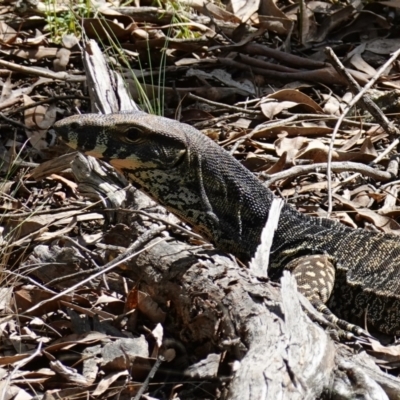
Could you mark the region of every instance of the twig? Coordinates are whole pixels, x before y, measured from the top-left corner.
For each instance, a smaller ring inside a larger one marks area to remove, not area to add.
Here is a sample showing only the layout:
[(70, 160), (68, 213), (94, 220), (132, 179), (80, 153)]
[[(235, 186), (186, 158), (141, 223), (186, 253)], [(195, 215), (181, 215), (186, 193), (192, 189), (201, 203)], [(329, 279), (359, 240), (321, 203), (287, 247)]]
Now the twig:
[(238, 107), (234, 106), (227, 105), (222, 103), (220, 103), (203, 98), (195, 95), (191, 93), (190, 93), (186, 96), (190, 99), (198, 101), (224, 109), (231, 110), (236, 112), (240, 112), (245, 114), (256, 115), (261, 115), (261, 111), (257, 110), (251, 110)]
[(205, 239), (200, 235), (199, 235), (194, 232), (187, 229), (182, 226), (176, 224), (165, 219), (148, 213), (142, 210), (133, 210), (119, 209), (119, 211), (127, 212), (129, 213), (133, 213), (145, 216), (155, 221), (161, 222), (167, 226), (169, 226), (181, 231), (194, 238), (202, 241)]
[(235, 68), (246, 71), (251, 71), (255, 74), (267, 77), (268, 79), (289, 82), (297, 79), (306, 81), (323, 83), (329, 85), (338, 84), (345, 85), (346, 83), (333, 69), (332, 67), (327, 67), (322, 69), (312, 70), (300, 70), (296, 73), (287, 72), (271, 71), (267, 69), (256, 67), (227, 58), (218, 58), (219, 62), (229, 68)]
[[(360, 98), (360, 102), (369, 112), (386, 132), (392, 136), (395, 135), (399, 135), (399, 130), (388, 119), (376, 104), (371, 99), (366, 93)], [(339, 59), (335, 54), (331, 48), (327, 47), (325, 50), (325, 53), (328, 57), (332, 63), (337, 72), (343, 76), (343, 78), (347, 80), (350, 88), (354, 95), (360, 92), (361, 88), (359, 84), (355, 80), (348, 72)]]
[(3, 113), (0, 112), (0, 118), (7, 122), (9, 124), (21, 129), (31, 131), (32, 129), (27, 127), (27, 126), (10, 118), (6, 117)]
[[(8, 218), (25, 218), (40, 215), (53, 214), (62, 212), (69, 211), (81, 210), (83, 208), (80, 206), (66, 206), (68, 207), (63, 207), (55, 209), (39, 210), (34, 210), (26, 212), (18, 213), (13, 213), (1, 214), (1, 219)], [(88, 207), (84, 208), (88, 210)]]
[[(381, 171), (363, 164), (352, 162), (335, 162), (330, 165), (332, 171), (336, 172), (355, 171), (377, 180), (383, 181), (387, 181), (393, 178), (392, 174), (386, 171)], [(259, 178), (266, 179), (265, 185), (269, 186), (279, 180), (292, 178), (312, 172), (320, 172), (328, 170), (328, 163), (318, 163), (309, 165), (292, 167), (288, 170), (270, 176), (264, 173), (259, 174)]]
[(231, 142), (235, 142), (230, 152), (232, 155), (236, 151), (237, 147), (246, 140), (252, 138), (253, 135), (265, 130), (285, 126), (289, 123), (297, 120), (297, 116), (294, 115), (284, 120), (274, 121), (267, 124), (263, 124), (259, 125), (254, 129), (250, 132), (239, 138), (229, 139), (226, 141), (219, 144), (225, 146), (231, 143)]
[[(399, 141), (399, 139), (397, 139), (389, 146), (379, 155), (370, 163), (367, 165), (371, 166), (380, 162), (383, 158), (385, 156), (389, 153), (398, 145)], [(351, 181), (361, 175), (360, 173), (355, 173), (337, 184), (337, 185), (332, 191), (332, 193), (336, 193), (342, 185), (346, 183)], [(393, 174), (387, 171), (385, 172), (389, 173), (393, 178)]]
[(220, 122), (230, 120), (235, 118), (239, 118), (243, 115), (243, 111), (227, 115), (221, 115), (220, 117), (216, 117), (211, 119), (203, 120), (192, 124), (195, 128), (199, 129), (203, 129), (209, 126), (211, 126), (215, 127), (215, 123), (216, 124)]
[(328, 209), (327, 214), (329, 215), (332, 211), (333, 206), (332, 197), (332, 190), (331, 186), (332, 172), (331, 166), (332, 162), (332, 155), (334, 143), (337, 133), (344, 119), (354, 105), (358, 102), (365, 92), (371, 88), (383, 73), (390, 64), (400, 55), (400, 47), (389, 59), (386, 63), (382, 65), (375, 75), (353, 99), (349, 103), (345, 108), (343, 112), (340, 116), (337, 122), (333, 131), (330, 143), (328, 155), (328, 166), (327, 170), (328, 190)]
[[(317, 114), (297, 113), (295, 114), (288, 111), (283, 111), (279, 114), (287, 118), (297, 114), (297, 119), (299, 122), (303, 122), (303, 119), (309, 122), (313, 120), (321, 120), (328, 121), (333, 120), (337, 122), (338, 116), (333, 115)], [(360, 126), (360, 121), (349, 119), (347, 118), (342, 121), (348, 125), (358, 127)], [(379, 125), (375, 123), (370, 123), (362, 121), (362, 126), (366, 128), (373, 128)]]
[(18, 371), (21, 368), (31, 361), (39, 355), (41, 354), (41, 350), (42, 348), (43, 342), (38, 342), (38, 346), (34, 352), (28, 357), (23, 359), (16, 363), (16, 364), (7, 379), (7, 382), (4, 382), (4, 384), (3, 389), (1, 393), (0, 400), (2, 400), (9, 399), (8, 394), (7, 392), (11, 385), (11, 382), (12, 378)]
[(25, 74), (31, 75), (53, 79), (65, 81), (76, 82), (83, 82), (87, 80), (86, 75), (77, 76), (79, 75), (71, 75), (66, 72), (58, 72), (56, 73), (49, 70), (47, 72), (46, 70), (32, 67), (29, 67), (17, 64), (0, 59), (0, 65), (13, 71), (19, 72)]
[[(10, 275), (14, 276), (19, 279), (23, 279), (23, 280), (27, 281), (43, 290), (45, 292), (47, 292), (51, 294), (56, 294), (56, 292), (43, 285), (39, 282), (29, 276), (12, 271), (8, 270), (4, 270), (3, 273), (5, 275)], [(33, 267), (37, 266), (38, 267), (42, 267), (46, 265), (54, 265), (54, 263), (50, 264), (51, 263), (43, 263), (43, 262), (39, 264), (30, 264), (29, 267)]]
[(7, 115), (13, 115), (20, 112), (36, 107), (43, 104), (52, 103), (57, 101), (66, 100), (85, 100), (90, 101), (90, 97), (85, 96), (73, 95), (65, 95), (61, 96), (55, 96), (42, 100), (14, 109), (7, 113)]
[(121, 254), (111, 261), (104, 266), (100, 267), (96, 267), (89, 270), (82, 271), (72, 274), (63, 276), (59, 278), (53, 280), (47, 283), (47, 285), (54, 285), (67, 280), (79, 278), (83, 276), (91, 275), (89, 278), (81, 282), (85, 283), (91, 280), (101, 274), (107, 272), (121, 263), (120, 261), (126, 261), (132, 258), (136, 255), (140, 253), (139, 252), (131, 256), (130, 255), (144, 244), (156, 237), (157, 235), (165, 230), (166, 226), (161, 226), (154, 229), (147, 231), (136, 240), (126, 251), (127, 252)]
[(137, 243), (140, 239), (133, 243), (131, 247), (127, 250), (126, 254), (121, 255), (108, 264), (100, 271), (83, 280), (69, 288), (48, 299), (42, 301), (20, 314), (20, 315), (24, 315), (30, 313), (35, 310), (47, 303), (55, 300), (65, 295), (74, 291), (85, 284), (89, 282), (95, 278), (113, 269), (119, 265), (133, 258), (139, 254), (153, 247), (161, 242), (165, 240), (165, 237), (151, 244), (136, 252), (132, 253), (132, 249), (137, 248)]
[(154, 377), (162, 362), (165, 360), (164, 357), (159, 355), (156, 361), (145, 380), (137, 393), (134, 398), (134, 400), (140, 400), (142, 396), (147, 389), (151, 379)]

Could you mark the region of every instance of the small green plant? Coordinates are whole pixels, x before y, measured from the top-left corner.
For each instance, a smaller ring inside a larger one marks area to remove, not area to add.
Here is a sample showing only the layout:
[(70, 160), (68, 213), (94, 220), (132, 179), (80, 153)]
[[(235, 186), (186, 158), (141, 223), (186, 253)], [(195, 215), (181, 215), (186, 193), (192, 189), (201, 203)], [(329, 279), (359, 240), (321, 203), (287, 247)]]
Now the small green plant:
[(155, 6), (165, 9), (166, 12), (171, 12), (173, 15), (171, 21), (171, 28), (173, 28), (169, 34), (171, 34), (173, 38), (186, 39), (191, 39), (196, 38), (201, 36), (201, 34), (190, 30), (189, 27), (191, 23), (189, 19), (184, 16), (185, 7), (187, 7), (177, 0), (167, 0), (163, 2), (162, 0), (155, 0)]
[[(147, 42), (147, 55), (146, 59), (142, 60), (138, 58), (139, 73), (133, 69), (128, 58), (119, 41), (111, 29), (105, 29), (107, 26), (107, 21), (103, 19), (104, 29), (103, 33), (106, 33), (109, 47), (102, 43), (103, 47), (107, 49), (106, 52), (110, 59), (118, 59), (121, 65), (110, 64), (110, 67), (114, 67), (122, 77), (126, 75), (122, 67), (126, 67), (130, 72), (131, 77), (136, 89), (140, 108), (151, 114), (158, 115), (163, 115), (164, 111), (164, 95), (165, 77), (166, 53), (169, 37), (169, 31), (166, 36), (164, 48), (160, 50), (161, 55), (159, 71), (154, 71), (152, 61), (152, 53), (154, 50), (149, 47), (149, 42)], [(149, 75), (150, 84), (146, 84), (144, 76)], [(154, 75), (158, 75), (158, 81), (155, 82)], [(98, 42), (102, 42), (99, 35)], [(144, 68), (144, 63), (149, 68)], [(129, 86), (126, 81), (126, 86)]]
[(59, 43), (65, 34), (73, 34), (78, 37), (80, 37), (81, 31), (81, 27), (79, 21), (80, 18), (87, 18), (92, 14), (92, 9), (90, 0), (70, 0), (68, 8), (62, 8), (56, 5), (56, 0), (45, 0), (46, 9), (45, 14), (47, 24), (45, 30), (50, 31), (53, 42)]

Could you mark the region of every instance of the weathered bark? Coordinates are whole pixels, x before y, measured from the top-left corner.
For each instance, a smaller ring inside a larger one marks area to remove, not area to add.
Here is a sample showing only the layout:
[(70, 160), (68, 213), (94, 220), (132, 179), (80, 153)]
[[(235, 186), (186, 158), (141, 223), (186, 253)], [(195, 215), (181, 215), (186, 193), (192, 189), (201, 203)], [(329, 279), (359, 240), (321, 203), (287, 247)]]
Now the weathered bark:
[[(370, 359), (371, 366), (364, 365), (368, 357), (365, 353), (363, 361), (342, 345), (335, 344), (323, 329), (309, 319), (302, 310), (293, 279), (288, 274), (282, 278), (282, 289), (275, 283), (259, 279), (229, 256), (200, 246), (194, 246), (171, 237), (142, 253), (129, 263), (128, 275), (140, 284), (140, 289), (148, 293), (161, 305), (170, 304), (169, 313), (174, 324), (165, 328), (179, 335), (178, 339), (189, 348), (195, 348), (200, 358), (206, 358), (208, 354), (227, 352), (225, 357), (235, 361), (227, 399), (317, 399), (325, 392), (329, 398), (339, 399), (350, 398), (358, 395), (362, 398), (379, 399), (394, 398), (400, 394), (400, 380), (383, 374)], [(135, 207), (147, 213), (147, 217), (133, 213), (131, 225), (139, 234), (148, 229), (152, 216), (160, 218), (160, 208), (139, 191), (133, 193)], [(98, 185), (98, 172), (92, 182), (90, 171), (96, 163), (93, 159), (88, 163), (80, 155), (73, 163), (73, 172), (80, 171), (78, 179), (85, 188), (112, 188), (112, 185)], [(165, 211), (161, 211), (161, 218), (166, 218)]]
[[(143, 252), (129, 263), (129, 275), (140, 284), (140, 288), (148, 293), (161, 305), (169, 305), (169, 314), (173, 323), (165, 327), (172, 333), (180, 332), (177, 338), (188, 348), (196, 348), (196, 358), (205, 360), (209, 354), (225, 352), (225, 360), (234, 361), (231, 374), (232, 378), (226, 398), (246, 400), (274, 399), (309, 399), (320, 398), (325, 393), (327, 398), (338, 399), (355, 398), (382, 399), (400, 397), (400, 381), (384, 374), (370, 361), (371, 366), (365, 366), (366, 353), (362, 362), (350, 350), (334, 343), (323, 329), (311, 321), (304, 313), (299, 304), (299, 300), (306, 301), (296, 290), (292, 278), (284, 276), (281, 289), (277, 284), (257, 278), (249, 270), (235, 262), (230, 256), (170, 238)], [(120, 183), (114, 177), (108, 185), (108, 174), (102, 173), (94, 160), (87, 161), (80, 155), (71, 165), (81, 188), (94, 194), (100, 192), (104, 198), (115, 192)], [(113, 206), (118, 207), (120, 203), (125, 207), (134, 205), (133, 209), (145, 209), (149, 216), (132, 213), (132, 218), (123, 218), (139, 234), (152, 227), (151, 222), (157, 224), (152, 217), (168, 219), (166, 211), (152, 204), (146, 196), (137, 191), (131, 197), (113, 196)], [(86, 63), (96, 64), (96, 68), (90, 68), (92, 74), (99, 72), (95, 59), (101, 55), (94, 42), (87, 44)], [(117, 89), (111, 81), (108, 90), (122, 90), (121, 85)], [(106, 184), (99, 184), (99, 175), (105, 180)], [(119, 109), (117, 104), (111, 104), (111, 110)], [(104, 70), (101, 77), (106, 77)]]

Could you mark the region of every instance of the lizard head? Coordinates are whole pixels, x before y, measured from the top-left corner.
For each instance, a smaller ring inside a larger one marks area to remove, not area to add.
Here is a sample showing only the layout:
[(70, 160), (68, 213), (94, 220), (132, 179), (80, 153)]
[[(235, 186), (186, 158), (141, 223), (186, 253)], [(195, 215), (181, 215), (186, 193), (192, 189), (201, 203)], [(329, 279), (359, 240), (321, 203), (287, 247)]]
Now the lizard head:
[(173, 125), (168, 124), (168, 119), (154, 116), (141, 112), (111, 114), (107, 115), (89, 114), (71, 116), (55, 123), (54, 128), (58, 135), (67, 145), (84, 153), (106, 161), (122, 172), (143, 168), (148, 169), (169, 169), (178, 166), (184, 158), (187, 151), (185, 133), (179, 130), (179, 124)]

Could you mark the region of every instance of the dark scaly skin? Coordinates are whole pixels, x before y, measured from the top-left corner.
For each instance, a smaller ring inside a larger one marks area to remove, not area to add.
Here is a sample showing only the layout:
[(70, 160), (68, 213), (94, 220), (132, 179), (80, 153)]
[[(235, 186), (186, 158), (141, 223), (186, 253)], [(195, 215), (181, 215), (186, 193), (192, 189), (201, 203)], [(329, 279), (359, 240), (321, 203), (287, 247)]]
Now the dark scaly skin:
[[(259, 243), (261, 232), (265, 224), (273, 197), (272, 192), (264, 186), (230, 154), (193, 127), (176, 121), (139, 112), (102, 115), (92, 114), (73, 116), (57, 122), (54, 127), (61, 138), (71, 147), (108, 162), (127, 177), (132, 183), (186, 222), (218, 248), (233, 254), (243, 261), (248, 261), (253, 255)], [(385, 333), (400, 335), (400, 238), (393, 235), (351, 229), (329, 220), (309, 217), (298, 212), (289, 205), (285, 205), (281, 212), (278, 228), (274, 235), (269, 272), (272, 278), (279, 278), (286, 264), (301, 256), (315, 254), (324, 254), (335, 267), (335, 282), (332, 294), (327, 305), (337, 315), (348, 320), (361, 320), (366, 311), (368, 324)], [(303, 285), (323, 289), (323, 279), (309, 275)]]

